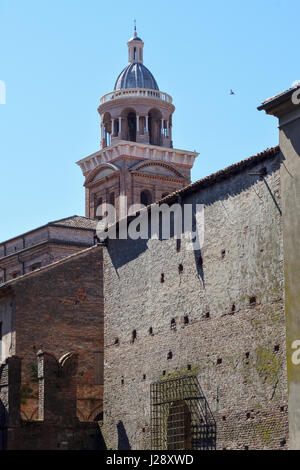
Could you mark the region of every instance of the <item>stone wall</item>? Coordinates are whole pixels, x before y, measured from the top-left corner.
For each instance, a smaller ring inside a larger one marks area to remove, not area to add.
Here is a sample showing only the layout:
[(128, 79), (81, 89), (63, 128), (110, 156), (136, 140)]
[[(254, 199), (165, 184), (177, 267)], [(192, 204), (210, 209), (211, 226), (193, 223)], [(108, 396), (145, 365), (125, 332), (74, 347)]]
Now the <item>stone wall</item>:
[[(201, 251), (188, 251), (183, 239), (180, 247), (176, 240), (109, 240), (104, 251), (105, 339), (105, 363), (104, 434), (109, 448), (151, 449), (150, 404), (150, 384), (167, 378), (196, 374), (217, 424), (216, 449), (283, 449), (287, 447), (288, 437), (285, 328), (283, 292), (283, 264), (279, 169), (282, 155), (278, 152), (253, 161), (252, 165), (244, 166), (195, 190), (182, 194), (182, 203), (204, 204), (205, 228), (204, 244)], [(260, 172), (265, 166), (267, 174), (263, 177), (248, 174)]]

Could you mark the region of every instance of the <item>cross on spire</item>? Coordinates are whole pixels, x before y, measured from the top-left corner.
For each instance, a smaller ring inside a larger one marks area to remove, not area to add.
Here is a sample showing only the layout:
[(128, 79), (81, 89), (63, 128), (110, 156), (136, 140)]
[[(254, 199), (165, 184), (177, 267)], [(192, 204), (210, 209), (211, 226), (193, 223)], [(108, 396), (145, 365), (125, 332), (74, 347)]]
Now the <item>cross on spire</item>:
[(136, 26), (136, 19), (134, 19), (134, 37), (137, 37)]

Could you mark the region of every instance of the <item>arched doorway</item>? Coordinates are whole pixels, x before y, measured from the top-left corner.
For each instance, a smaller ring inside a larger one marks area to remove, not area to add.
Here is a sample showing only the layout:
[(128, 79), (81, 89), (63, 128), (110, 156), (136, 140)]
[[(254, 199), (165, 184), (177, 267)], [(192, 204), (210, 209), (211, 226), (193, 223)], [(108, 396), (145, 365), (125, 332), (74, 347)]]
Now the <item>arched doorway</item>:
[(141, 204), (145, 206), (147, 206), (151, 204), (152, 202), (152, 195), (150, 191), (148, 190), (143, 190), (141, 193), (140, 200)]
[(182, 450), (191, 449), (191, 414), (189, 409), (187, 405), (184, 400), (180, 400), (173, 402), (170, 408), (168, 417), (167, 422), (167, 450)]

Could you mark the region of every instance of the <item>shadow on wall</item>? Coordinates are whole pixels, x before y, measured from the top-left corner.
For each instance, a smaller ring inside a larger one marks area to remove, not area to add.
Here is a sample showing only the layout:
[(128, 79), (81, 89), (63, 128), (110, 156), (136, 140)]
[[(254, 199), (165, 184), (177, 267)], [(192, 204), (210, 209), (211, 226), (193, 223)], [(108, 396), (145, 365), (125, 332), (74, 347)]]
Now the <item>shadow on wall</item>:
[(118, 450), (131, 450), (131, 448), (126, 431), (126, 430), (122, 421), (119, 421), (117, 425), (118, 437)]
[[(216, 201), (223, 203), (227, 200), (251, 188), (259, 181), (263, 179), (268, 193), (279, 212), (281, 212), (273, 193), (266, 180), (263, 176), (269, 175), (278, 170), (283, 159), (281, 152), (274, 151), (269, 157), (258, 161), (246, 161), (242, 164), (234, 165), (229, 173), (228, 178), (224, 176), (222, 171), (213, 176), (214, 181), (218, 185), (212, 184), (210, 177), (207, 177), (207, 181), (203, 180), (200, 187), (195, 186), (188, 194), (185, 194), (183, 200), (175, 194), (168, 199), (165, 203), (169, 205), (176, 204), (192, 204), (193, 208), (193, 221), (192, 219), (193, 230), (196, 230), (195, 209), (196, 204), (212, 205)], [(116, 231), (117, 239), (109, 238), (107, 245), (108, 251), (113, 265), (117, 273), (119, 268), (138, 257), (148, 249), (147, 242), (151, 238), (150, 221), (148, 219), (148, 239), (118, 239), (119, 223), (116, 227)], [(144, 217), (149, 217), (148, 213), (143, 211), (134, 216), (128, 216), (128, 224), (133, 223), (136, 232), (139, 232), (140, 224)], [(204, 286), (204, 275), (201, 260), (201, 250), (195, 250), (195, 260), (199, 276)], [(158, 240), (162, 241), (161, 227), (160, 223), (159, 232), (155, 234)], [(171, 218), (171, 239), (172, 237), (172, 225), (173, 221)], [(224, 210), (226, 214), (225, 206)]]
[(6, 409), (0, 398), (0, 450), (5, 450), (7, 446), (7, 422), (8, 418)]

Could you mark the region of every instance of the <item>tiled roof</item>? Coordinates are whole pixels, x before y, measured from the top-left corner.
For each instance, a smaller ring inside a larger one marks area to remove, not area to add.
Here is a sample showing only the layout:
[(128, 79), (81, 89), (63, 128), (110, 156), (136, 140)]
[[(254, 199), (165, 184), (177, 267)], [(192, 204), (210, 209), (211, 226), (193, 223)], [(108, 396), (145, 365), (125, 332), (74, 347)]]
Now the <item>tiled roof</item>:
[(276, 155), (280, 150), (279, 146), (274, 147), (266, 149), (266, 150), (241, 161), (203, 178), (185, 187), (170, 194), (164, 198), (159, 201), (159, 204), (161, 201), (165, 202), (177, 195), (183, 195), (193, 191), (209, 185), (231, 176), (241, 171), (242, 170), (261, 162), (265, 159)]
[(260, 110), (264, 109), (267, 105), (273, 103), (271, 102), (276, 102), (276, 101), (281, 99), (282, 98), (287, 97), (293, 93), (300, 85), (299, 82), (292, 87), (284, 91), (265, 100), (262, 103), (257, 109)]
[(53, 221), (24, 233), (18, 235), (2, 242), (0, 244), (1, 245), (17, 239), (24, 236), (48, 226), (58, 226), (70, 228), (74, 228), (88, 230), (96, 230), (97, 222), (98, 221), (81, 216), (74, 215), (66, 218)]
[(30, 272), (9, 280), (0, 284), (0, 289), (4, 288), (11, 285), (15, 284), (21, 281), (30, 277), (32, 277), (39, 274), (40, 272), (48, 270), (56, 267), (57, 266), (69, 261), (77, 257), (84, 255), (89, 252), (93, 250), (94, 250), (100, 246), (100, 244), (99, 244), (87, 248), (56, 261), (50, 264), (43, 266), (40, 268)]
[(269, 148), (264, 151), (252, 156), (201, 179), (181, 189), (174, 192), (142, 209), (137, 211), (137, 212), (117, 221), (112, 225), (118, 226), (122, 220), (126, 220), (129, 222), (136, 217), (136, 215), (142, 211), (151, 211), (151, 208), (157, 204), (177, 202), (179, 196), (183, 196), (199, 189), (203, 188), (239, 173), (241, 171), (245, 169), (250, 168), (257, 164), (261, 163), (267, 159), (276, 156), (280, 151), (280, 146)]
[(70, 217), (51, 222), (48, 224), (59, 226), (77, 228), (96, 229), (97, 224), (96, 220), (91, 219), (81, 216), (80, 216), (75, 215)]

